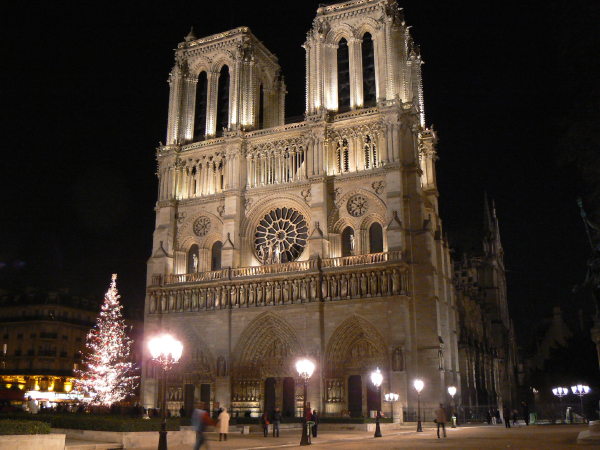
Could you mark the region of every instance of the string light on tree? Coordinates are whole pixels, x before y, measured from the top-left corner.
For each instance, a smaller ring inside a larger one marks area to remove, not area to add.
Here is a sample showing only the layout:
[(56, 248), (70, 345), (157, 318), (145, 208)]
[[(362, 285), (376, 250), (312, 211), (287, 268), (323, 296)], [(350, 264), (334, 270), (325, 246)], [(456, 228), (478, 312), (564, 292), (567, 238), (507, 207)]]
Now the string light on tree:
[(137, 376), (133, 374), (133, 363), (130, 359), (130, 352), (132, 341), (127, 335), (124, 320), (122, 316), (122, 306), (119, 301), (120, 297), (117, 290), (116, 281), (117, 275), (113, 274), (110, 286), (105, 295), (103, 304), (95, 325), (88, 334), (86, 340), (86, 349), (83, 362), (83, 369), (76, 372), (80, 379), (77, 383), (78, 387), (85, 395), (89, 402), (95, 405), (101, 405), (108, 406), (125, 398), (132, 393), (137, 384)]

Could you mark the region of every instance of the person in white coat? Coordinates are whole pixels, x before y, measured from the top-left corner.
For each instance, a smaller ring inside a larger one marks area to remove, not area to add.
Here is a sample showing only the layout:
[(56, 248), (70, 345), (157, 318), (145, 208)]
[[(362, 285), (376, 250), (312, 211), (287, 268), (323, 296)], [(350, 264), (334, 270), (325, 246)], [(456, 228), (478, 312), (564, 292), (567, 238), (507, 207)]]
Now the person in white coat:
[(229, 426), (230, 415), (227, 413), (227, 409), (224, 407), (218, 416), (217, 421), (217, 429), (219, 433), (219, 441), (223, 440), (227, 441), (227, 437)]

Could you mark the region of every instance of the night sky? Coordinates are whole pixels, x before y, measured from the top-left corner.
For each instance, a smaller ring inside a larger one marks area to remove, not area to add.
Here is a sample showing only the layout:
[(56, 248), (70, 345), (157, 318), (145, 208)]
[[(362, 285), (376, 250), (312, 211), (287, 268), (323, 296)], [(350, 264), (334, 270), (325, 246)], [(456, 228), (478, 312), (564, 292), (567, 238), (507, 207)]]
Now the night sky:
[[(306, 1), (284, 2), (214, 2), (24, 2), (3, 12), (1, 31), (3, 52), (1, 78), (2, 150), (2, 208), (0, 224), (0, 288), (14, 289), (23, 286), (68, 287), (76, 294), (101, 297), (113, 272), (117, 272), (124, 304), (131, 312), (143, 304), (146, 264), (151, 248), (156, 195), (155, 146), (165, 140), (168, 96), (167, 77), (173, 63), (173, 50), (193, 26), (200, 37), (245, 24), (278, 56), (287, 84), (286, 116), (304, 113), (304, 41), (319, 2)], [(536, 319), (558, 305), (571, 309), (582, 306), (583, 296), (573, 296), (572, 287), (583, 280), (589, 249), (575, 199), (582, 194), (590, 212), (597, 211), (598, 145), (599, 12), (598, 1), (478, 2), (400, 1), (422, 53), (427, 122), (439, 132), (438, 177), (443, 224), (457, 255), (481, 242), (484, 191), (496, 202), (508, 271), (509, 307), (522, 335)]]

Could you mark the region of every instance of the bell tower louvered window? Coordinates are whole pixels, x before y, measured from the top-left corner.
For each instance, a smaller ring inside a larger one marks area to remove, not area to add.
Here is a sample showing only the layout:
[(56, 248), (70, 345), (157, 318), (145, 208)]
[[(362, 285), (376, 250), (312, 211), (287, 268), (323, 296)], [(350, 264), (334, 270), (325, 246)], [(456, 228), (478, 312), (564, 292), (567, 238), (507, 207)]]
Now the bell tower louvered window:
[(376, 106), (376, 85), (375, 72), (374, 47), (372, 37), (370, 33), (365, 33), (362, 40), (362, 53), (363, 75), (363, 103), (365, 107)]
[(207, 75), (204, 71), (199, 74), (196, 89), (195, 109), (194, 128), (194, 140), (196, 141), (204, 139), (206, 132), (206, 122), (207, 100)]
[(224, 127), (227, 130), (229, 123), (229, 93), (230, 77), (228, 68), (225, 64), (221, 70), (219, 75), (218, 86), (217, 115), (217, 119), (216, 136), (222, 136)]
[(339, 41), (337, 52), (337, 63), (338, 85), (338, 111), (342, 112), (350, 110), (350, 82), (349, 59), (349, 52), (347, 40), (343, 38)]

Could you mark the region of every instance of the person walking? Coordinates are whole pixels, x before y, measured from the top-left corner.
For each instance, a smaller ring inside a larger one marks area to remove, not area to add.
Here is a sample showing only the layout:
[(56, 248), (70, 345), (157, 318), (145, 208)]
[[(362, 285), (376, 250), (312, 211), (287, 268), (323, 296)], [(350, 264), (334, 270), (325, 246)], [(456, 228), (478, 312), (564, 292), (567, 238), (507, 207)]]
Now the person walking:
[(221, 412), (219, 413), (217, 421), (217, 427), (219, 434), (219, 441), (223, 440), (227, 442), (227, 435), (228, 433), (230, 416), (225, 407), (223, 407)]
[(510, 421), (510, 409), (508, 406), (504, 406), (503, 411), (503, 418), (505, 426), (505, 428), (511, 428)]
[(447, 437), (445, 427), (445, 425), (447, 421), (446, 412), (443, 406), (440, 402), (439, 407), (439, 408), (435, 410), (435, 421), (437, 424), (437, 434), (438, 440), (440, 437), (440, 426), (442, 427), (444, 439), (445, 438)]
[(313, 422), (312, 429), (312, 436), (316, 438), (317, 436), (318, 427), (319, 419), (317, 410), (313, 410), (311, 417), (311, 421)]
[(524, 419), (526, 426), (528, 426), (530, 421), (530, 414), (529, 407), (527, 403), (528, 402), (523, 401), (521, 404), (522, 408), (522, 412), (524, 417)]
[(261, 417), (261, 422), (263, 429), (263, 433), (264, 437), (267, 437), (268, 435), (268, 426), (270, 422), (269, 420), (269, 416), (266, 409)]
[(494, 412), (495, 414), (496, 424), (500, 424), (502, 423), (501, 416), (500, 412), (498, 408), (496, 408)]
[(204, 434), (205, 429), (207, 425), (215, 425), (214, 421), (210, 417), (208, 413), (204, 410), (198, 408), (193, 411), (192, 416), (191, 422), (196, 431), (196, 440), (194, 450), (199, 450), (206, 442)]
[(280, 426), (282, 415), (279, 408), (276, 408), (272, 415), (273, 433), (273, 437), (280, 437)]

